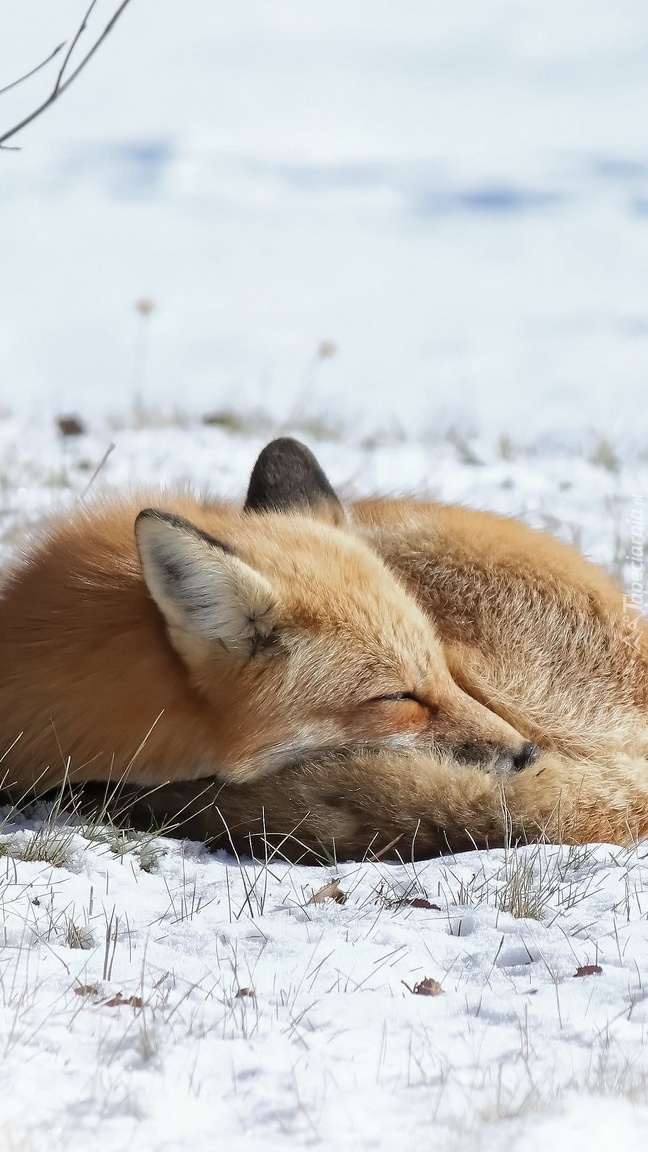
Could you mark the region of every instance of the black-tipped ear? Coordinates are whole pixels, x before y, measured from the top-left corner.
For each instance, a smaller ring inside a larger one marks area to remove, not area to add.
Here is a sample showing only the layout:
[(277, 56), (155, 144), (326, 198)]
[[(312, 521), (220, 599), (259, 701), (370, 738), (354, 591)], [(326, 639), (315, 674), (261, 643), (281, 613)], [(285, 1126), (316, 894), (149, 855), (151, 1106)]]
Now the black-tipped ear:
[(269, 443), (261, 452), (252, 471), (244, 508), (247, 512), (280, 512), (306, 510), (326, 506), (333, 512), (335, 521), (344, 518), (344, 511), (335, 492), (312, 452), (303, 443), (288, 437), (280, 437)]
[(211, 651), (216, 640), (225, 651), (249, 657), (261, 647), (272, 629), (274, 598), (270, 584), (261, 574), (240, 559), (229, 546), (213, 538), (182, 517), (153, 509), (146, 509), (138, 514), (135, 524), (136, 541), (144, 580), (166, 623), (171, 642), (190, 667)]

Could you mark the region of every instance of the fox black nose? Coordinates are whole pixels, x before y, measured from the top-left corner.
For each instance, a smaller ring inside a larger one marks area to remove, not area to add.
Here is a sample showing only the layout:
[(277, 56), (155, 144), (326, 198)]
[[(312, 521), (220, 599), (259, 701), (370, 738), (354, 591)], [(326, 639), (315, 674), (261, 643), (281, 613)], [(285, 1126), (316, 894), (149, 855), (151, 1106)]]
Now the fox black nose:
[(519, 751), (513, 754), (512, 761), (514, 771), (520, 771), (535, 764), (540, 756), (540, 750), (538, 746), (530, 742), (526, 742)]

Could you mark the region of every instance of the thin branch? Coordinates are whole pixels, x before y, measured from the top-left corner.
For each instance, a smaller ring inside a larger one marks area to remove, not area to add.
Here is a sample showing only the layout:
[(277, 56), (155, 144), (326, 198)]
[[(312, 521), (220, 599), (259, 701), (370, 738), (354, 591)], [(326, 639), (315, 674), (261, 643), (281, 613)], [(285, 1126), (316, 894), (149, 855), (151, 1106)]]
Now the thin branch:
[[(53, 88), (45, 100), (19, 122), (0, 136), (0, 150), (5, 148), (5, 142), (14, 136), (39, 116), (60, 97), (85, 67), (108, 36), (130, 2), (130, 0), (122, 0), (110, 19), (92, 45), (73, 70), (66, 76), (66, 72), (73, 53), (87, 27), (88, 21), (98, 1), (92, 0), (69, 46), (57, 75)], [(32, 75), (62, 50), (64, 44), (58, 47), (48, 58), (28, 75)], [(26, 76), (7, 87), (12, 87), (28, 77)]]
[(35, 67), (14, 81), (0, 88), (0, 96), (11, 90), (32, 77), (58, 55), (65, 46), (65, 41), (63, 41), (40, 63)]
[(62, 90), (64, 86), (63, 78), (69, 62), (74, 51), (80, 39), (87, 27), (89, 19), (98, 0), (91, 0), (90, 4), (84, 16), (80, 25), (71, 41), (58, 74), (53, 90), (53, 94), (59, 94)]

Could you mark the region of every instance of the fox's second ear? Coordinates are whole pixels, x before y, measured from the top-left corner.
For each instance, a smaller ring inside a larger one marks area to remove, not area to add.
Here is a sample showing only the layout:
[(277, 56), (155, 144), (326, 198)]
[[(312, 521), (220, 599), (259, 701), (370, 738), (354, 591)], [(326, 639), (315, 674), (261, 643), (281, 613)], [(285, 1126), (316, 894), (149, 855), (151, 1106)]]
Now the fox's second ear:
[(312, 452), (303, 443), (288, 437), (280, 437), (269, 443), (261, 452), (252, 471), (244, 508), (249, 512), (277, 512), (298, 511), (319, 513), (335, 524), (342, 524), (345, 519), (345, 512), (333, 488)]
[(217, 647), (245, 658), (255, 653), (269, 637), (273, 622), (274, 598), (270, 584), (263, 576), (239, 558), (230, 547), (211, 537), (183, 518), (153, 509), (147, 509), (139, 513), (135, 523), (136, 539), (144, 580), (166, 623), (171, 642), (189, 665)]

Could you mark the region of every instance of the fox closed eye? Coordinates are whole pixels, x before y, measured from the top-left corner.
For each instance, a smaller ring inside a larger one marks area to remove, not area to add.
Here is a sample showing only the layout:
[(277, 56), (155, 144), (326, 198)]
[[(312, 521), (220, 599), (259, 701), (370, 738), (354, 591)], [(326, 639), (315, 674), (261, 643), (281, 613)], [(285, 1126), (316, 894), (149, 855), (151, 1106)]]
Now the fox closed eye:
[(424, 710), (429, 720), (439, 715), (440, 707), (426, 700), (415, 693), (409, 692), (397, 692), (380, 695), (372, 698), (367, 703), (373, 705), (389, 704), (393, 703), (414, 704), (420, 709)]

